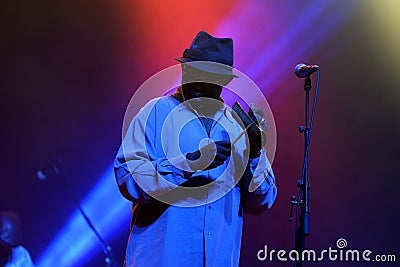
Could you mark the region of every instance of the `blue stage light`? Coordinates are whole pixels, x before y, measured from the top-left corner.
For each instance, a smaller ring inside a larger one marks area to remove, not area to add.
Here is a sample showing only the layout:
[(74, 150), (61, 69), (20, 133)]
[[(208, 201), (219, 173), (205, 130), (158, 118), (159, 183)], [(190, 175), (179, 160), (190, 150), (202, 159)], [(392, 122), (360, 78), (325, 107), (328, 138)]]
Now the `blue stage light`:
[[(121, 229), (125, 229), (129, 224), (131, 204), (120, 195), (114, 176), (112, 166), (110, 166), (100, 178), (98, 182), (92, 190), (81, 203), (82, 207), (103, 239), (107, 241), (119, 236)], [(68, 221), (58, 234), (39, 258), (36, 265), (40, 267), (69, 266), (81, 266), (90, 261), (95, 254), (101, 251), (101, 246), (99, 241), (87, 224), (78, 209), (71, 215)]]

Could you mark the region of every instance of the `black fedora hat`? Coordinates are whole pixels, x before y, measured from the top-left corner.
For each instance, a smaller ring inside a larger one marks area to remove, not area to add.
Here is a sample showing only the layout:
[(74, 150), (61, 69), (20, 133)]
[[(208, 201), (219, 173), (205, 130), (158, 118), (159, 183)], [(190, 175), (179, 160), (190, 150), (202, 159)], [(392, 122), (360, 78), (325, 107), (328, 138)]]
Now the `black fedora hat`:
[(204, 31), (200, 31), (193, 40), (189, 48), (185, 49), (182, 57), (175, 59), (178, 61), (200, 70), (213, 73), (235, 77), (239, 77), (232, 73), (233, 65), (233, 40), (230, 38), (220, 38), (214, 37)]

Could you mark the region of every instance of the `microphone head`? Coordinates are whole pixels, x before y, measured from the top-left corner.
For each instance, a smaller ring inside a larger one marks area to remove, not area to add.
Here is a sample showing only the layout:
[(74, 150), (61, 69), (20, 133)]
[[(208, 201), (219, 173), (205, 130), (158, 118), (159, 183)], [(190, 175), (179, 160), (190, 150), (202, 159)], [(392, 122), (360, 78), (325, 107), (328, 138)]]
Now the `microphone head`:
[(294, 70), (294, 71), (297, 77), (302, 78), (304, 78), (311, 75), (313, 73), (319, 70), (319, 66), (317, 65), (307, 65), (303, 63), (301, 63), (297, 65), (296, 66)]
[(38, 170), (36, 174), (37, 178), (42, 181), (46, 179), (47, 177), (47, 175), (43, 172), (45, 171), (39, 170)]
[(304, 68), (306, 65), (304, 63), (300, 63), (295, 67), (294, 71), (297, 77), (302, 78), (302, 75), (300, 73), (301, 68)]

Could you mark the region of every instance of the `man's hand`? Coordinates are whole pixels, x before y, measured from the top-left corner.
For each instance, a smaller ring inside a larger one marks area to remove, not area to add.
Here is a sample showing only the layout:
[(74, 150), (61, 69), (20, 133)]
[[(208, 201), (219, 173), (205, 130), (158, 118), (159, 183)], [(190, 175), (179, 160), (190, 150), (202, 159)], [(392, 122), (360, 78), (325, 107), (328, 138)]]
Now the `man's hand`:
[(229, 141), (216, 141), (218, 142), (213, 142), (207, 145), (192, 153), (187, 153), (186, 156), (190, 167), (193, 171), (206, 170), (212, 169), (217, 167), (223, 164), (231, 153), (231, 145)]
[(262, 109), (260, 108), (255, 107), (254, 103), (251, 103), (250, 105), (250, 109), (248, 113), (249, 115), (253, 120), (260, 128), (263, 132), (267, 132), (268, 127), (268, 123), (266, 119), (266, 117)]
[(247, 131), (249, 139), (250, 147), (250, 155), (249, 153), (250, 158), (254, 158), (259, 156), (262, 147), (264, 147), (266, 141), (266, 137), (265, 132), (267, 131), (268, 125), (263, 110), (255, 107), (253, 103), (250, 104), (250, 109), (248, 113), (250, 117), (255, 123), (250, 126)]
[(268, 125), (263, 112), (261, 108), (256, 108), (254, 104), (250, 104), (250, 109), (248, 113), (246, 113), (238, 102), (235, 102), (231, 109), (235, 112), (233, 114), (237, 120), (241, 120), (241, 121), (246, 129), (247, 135), (249, 140), (250, 150), (249, 157), (254, 158), (259, 157), (261, 152), (261, 148), (264, 147), (266, 138), (265, 133), (267, 129)]
[(264, 146), (265, 142), (265, 134), (256, 124), (252, 124), (247, 130), (247, 134), (248, 134), (250, 148), (249, 157), (251, 158), (255, 158), (259, 156), (261, 152), (261, 148)]

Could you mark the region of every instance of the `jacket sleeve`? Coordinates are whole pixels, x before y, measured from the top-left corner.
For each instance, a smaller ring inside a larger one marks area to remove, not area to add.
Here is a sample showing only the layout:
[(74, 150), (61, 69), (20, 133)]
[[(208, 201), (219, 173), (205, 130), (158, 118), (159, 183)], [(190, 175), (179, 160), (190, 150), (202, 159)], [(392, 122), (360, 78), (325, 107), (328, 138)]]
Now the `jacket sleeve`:
[(242, 199), (242, 203), (244, 207), (244, 212), (258, 215), (270, 208), (273, 204), (276, 198), (277, 194), (277, 188), (275, 184), (275, 177), (271, 167), (271, 165), (267, 157), (264, 148), (260, 156), (260, 157), (250, 160), (243, 177)]
[(162, 125), (163, 120), (162, 116), (166, 116), (169, 112), (164, 112), (163, 107), (157, 104), (157, 101), (152, 101), (140, 110), (131, 123), (119, 149), (114, 164), (114, 171), (116, 180), (120, 191), (123, 196), (134, 203), (147, 203), (152, 201), (156, 197), (166, 193), (176, 188), (181, 184), (186, 181), (185, 177), (186, 173), (182, 169), (188, 169), (187, 163), (185, 158), (173, 158), (174, 165), (166, 157), (158, 139), (160, 130), (158, 125)]

